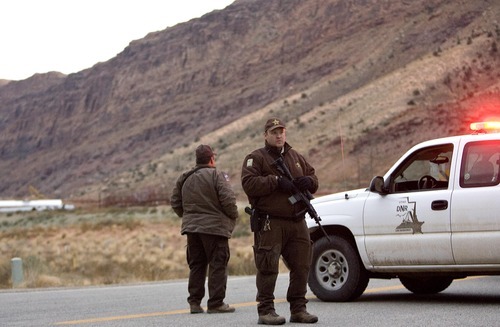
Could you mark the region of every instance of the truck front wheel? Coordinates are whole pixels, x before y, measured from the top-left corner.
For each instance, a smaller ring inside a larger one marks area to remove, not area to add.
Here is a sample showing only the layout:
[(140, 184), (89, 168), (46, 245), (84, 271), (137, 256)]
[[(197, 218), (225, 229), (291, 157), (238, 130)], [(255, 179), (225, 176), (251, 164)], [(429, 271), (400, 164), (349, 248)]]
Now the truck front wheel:
[(324, 237), (313, 243), (313, 258), (308, 280), (309, 286), (314, 294), (322, 301), (335, 302), (343, 302), (355, 300), (362, 294), (368, 285), (369, 277), (359, 257), (355, 248), (350, 242), (343, 238), (338, 236), (332, 236), (331, 241)]

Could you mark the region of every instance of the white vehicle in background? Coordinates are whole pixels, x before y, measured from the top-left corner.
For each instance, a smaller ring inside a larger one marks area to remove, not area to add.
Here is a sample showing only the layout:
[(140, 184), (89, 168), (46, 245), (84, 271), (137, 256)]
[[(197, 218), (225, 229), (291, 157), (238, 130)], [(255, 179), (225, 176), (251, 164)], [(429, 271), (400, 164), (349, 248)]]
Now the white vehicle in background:
[(398, 278), (407, 289), (416, 294), (433, 294), (445, 290), (453, 280), (475, 275), (500, 275), (500, 133), (483, 133), (490, 128), (500, 129), (500, 123), (477, 123), (470, 126), (476, 130), (475, 134), (450, 137), (427, 141), (414, 146), (395, 163), (383, 177), (377, 176), (372, 180), (368, 189), (361, 189), (333, 194), (318, 198), (312, 202), (330, 239), (326, 238), (313, 219), (307, 219), (313, 242), (313, 259), (309, 279), (309, 287), (318, 298), (324, 301), (353, 301), (363, 294), (370, 278)]
[(0, 201), (0, 212), (9, 212), (32, 211), (57, 210), (73, 210), (75, 205), (69, 204), (64, 204), (62, 200), (58, 199), (39, 199), (37, 200), (4, 200)]

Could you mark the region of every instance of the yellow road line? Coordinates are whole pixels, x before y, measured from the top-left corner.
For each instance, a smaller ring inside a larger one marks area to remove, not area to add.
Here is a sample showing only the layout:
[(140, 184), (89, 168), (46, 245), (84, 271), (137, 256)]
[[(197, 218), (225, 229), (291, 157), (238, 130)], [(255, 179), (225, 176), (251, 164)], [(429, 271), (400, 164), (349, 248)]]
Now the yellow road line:
[[(78, 320), (58, 322), (53, 325), (76, 325), (80, 324), (101, 322), (121, 320), (143, 318), (147, 317), (164, 316), (180, 314), (185, 314), (190, 313), (190, 309), (183, 309), (179, 310), (176, 310), (164, 312), (158, 312), (139, 314), (128, 315), (108, 317), (98, 318), (94, 318)], [(244, 303), (232, 304), (231, 306), (239, 308), (239, 307), (256, 306), (258, 302), (248, 302)], [(286, 302), (286, 299), (279, 299), (274, 302)]]
[(149, 317), (161, 316), (190, 313), (189, 309), (184, 309), (182, 310), (175, 310), (166, 312), (146, 313), (142, 314), (138, 314), (119, 316), (108, 317), (96, 318), (68, 321), (58, 322), (54, 325), (76, 325), (80, 324), (91, 323), (111, 321), (142, 318)]
[(383, 287), (368, 289), (363, 293), (373, 293), (385, 291), (396, 290), (400, 289), (404, 289), (404, 286), (400, 285), (396, 285), (392, 286)]
[[(182, 314), (186, 314), (190, 313), (190, 309), (183, 309), (179, 310), (176, 310), (164, 312), (158, 312), (117, 316), (97, 318), (58, 322), (54, 325), (77, 325), (82, 324), (103, 322), (112, 321), (134, 319), (144, 318), (149, 317), (164, 316)], [(370, 293), (387, 290), (404, 288), (401, 286), (389, 287), (374, 289), (370, 289), (365, 291), (365, 293)], [(248, 302), (242, 303), (231, 304), (232, 307), (239, 308), (253, 306), (257, 306), (257, 302)], [(279, 299), (275, 299), (274, 303), (282, 303), (286, 302), (286, 299), (283, 298)], [(314, 296), (307, 296), (308, 300), (309, 299), (317, 298)]]
[[(53, 325), (74, 325), (92, 323), (121, 320), (142, 318), (160, 316), (164, 316), (180, 314), (185, 314), (190, 313), (190, 309), (183, 309), (179, 310), (175, 310), (164, 312), (159, 312), (127, 315), (97, 318), (58, 322)], [(404, 286), (400, 285), (396, 285), (392, 286), (382, 287), (368, 289), (363, 293), (372, 293), (395, 290), (404, 289)], [(238, 308), (243, 307), (256, 306), (258, 302), (246, 302), (244, 303), (239, 303), (230, 305)], [(281, 299), (275, 299), (274, 303), (282, 303), (287, 301), (283, 298)], [(481, 276), (467, 277), (466, 279), (470, 279), (481, 278)], [(309, 296), (306, 298), (310, 299), (317, 298), (314, 296)]]

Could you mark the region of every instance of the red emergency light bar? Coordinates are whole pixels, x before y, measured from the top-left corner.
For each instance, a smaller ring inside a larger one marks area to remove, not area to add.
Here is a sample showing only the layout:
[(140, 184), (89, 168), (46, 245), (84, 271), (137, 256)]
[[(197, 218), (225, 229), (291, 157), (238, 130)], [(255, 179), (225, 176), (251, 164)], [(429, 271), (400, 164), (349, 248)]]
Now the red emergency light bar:
[(470, 128), (472, 131), (480, 133), (480, 132), (485, 133), (494, 132), (492, 133), (499, 132), (500, 132), (500, 122), (498, 121), (493, 121), (489, 122), (475, 122), (470, 124)]

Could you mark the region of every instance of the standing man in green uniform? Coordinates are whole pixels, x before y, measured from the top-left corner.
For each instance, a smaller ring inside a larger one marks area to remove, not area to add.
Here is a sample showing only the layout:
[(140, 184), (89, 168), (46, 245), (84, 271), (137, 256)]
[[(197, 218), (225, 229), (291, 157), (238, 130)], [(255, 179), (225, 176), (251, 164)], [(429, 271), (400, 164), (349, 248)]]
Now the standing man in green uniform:
[[(291, 203), (288, 198), (297, 190), (303, 191), (316, 192), (318, 188), (318, 181), (314, 169), (306, 160), (286, 142), (286, 128), (284, 122), (277, 118), (271, 118), (265, 123), (264, 132), (265, 145), (246, 156), (243, 163), (241, 180), (243, 188), (253, 209), (258, 213), (261, 222), (258, 230), (254, 230), (254, 255), (257, 272), (256, 280), (259, 324), (274, 325), (284, 324), (287, 320), (275, 312), (274, 301), (274, 291), (279, 269), (279, 259), (281, 255), (290, 272), (287, 300), (290, 304), (291, 322), (314, 323), (318, 321), (317, 316), (308, 313), (306, 309), (307, 300), (305, 296), (307, 292), (307, 283), (311, 260), (311, 242), (309, 232), (305, 220), (306, 206), (301, 202)], [(281, 175), (274, 162), (281, 157), (294, 178), (293, 182)]]

